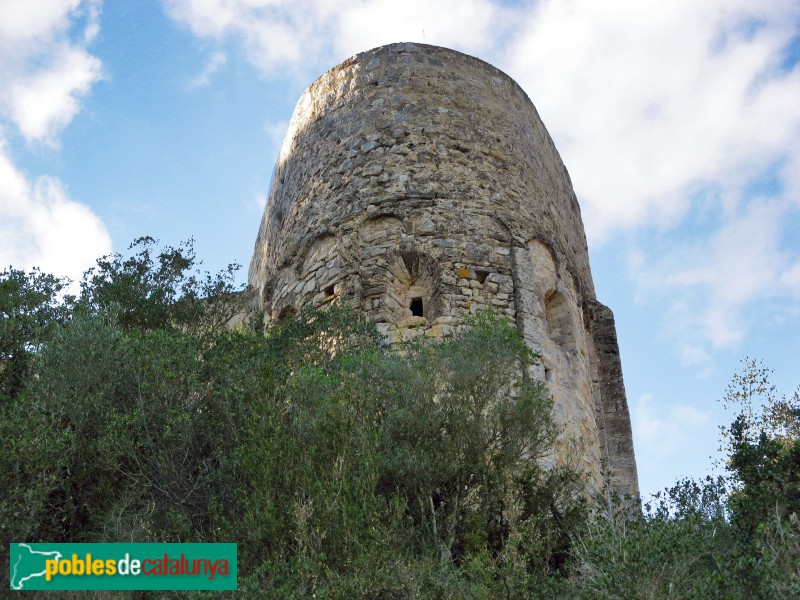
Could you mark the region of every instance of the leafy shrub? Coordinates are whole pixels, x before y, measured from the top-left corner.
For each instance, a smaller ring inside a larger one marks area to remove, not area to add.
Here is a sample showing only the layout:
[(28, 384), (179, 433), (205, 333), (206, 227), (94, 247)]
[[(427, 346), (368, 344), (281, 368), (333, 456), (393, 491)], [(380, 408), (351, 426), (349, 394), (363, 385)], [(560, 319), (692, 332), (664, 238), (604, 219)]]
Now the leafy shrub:
[(257, 324), (232, 329), (223, 326), (243, 304), (232, 284), (233, 268), (216, 276), (198, 274), (191, 244), (157, 251), (150, 237), (133, 243), (130, 256), (106, 256), (84, 277), (80, 299), (61, 298), (64, 283), (39, 273), (3, 272), (3, 368), (5, 391), (0, 429), (8, 449), (0, 458), (0, 527), (4, 540), (51, 541), (238, 541), (241, 585), (251, 593), (270, 588), (279, 597), (458, 597), (535, 596), (567, 584), (571, 532), (587, 514), (580, 476), (565, 468), (543, 471), (536, 460), (550, 452), (557, 433), (550, 417), (551, 401), (542, 385), (523, 376), (534, 357), (507, 323), (487, 314), (444, 344), (410, 347), (402, 354), (387, 352), (373, 326), (344, 307), (305, 312), (264, 334)]

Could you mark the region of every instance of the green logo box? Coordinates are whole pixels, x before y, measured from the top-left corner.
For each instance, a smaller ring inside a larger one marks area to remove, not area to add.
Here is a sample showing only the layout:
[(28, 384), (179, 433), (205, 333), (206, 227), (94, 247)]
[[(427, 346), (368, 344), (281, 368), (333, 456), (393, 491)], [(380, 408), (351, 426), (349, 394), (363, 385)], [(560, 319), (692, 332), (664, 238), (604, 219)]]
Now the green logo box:
[(237, 543), (11, 543), (10, 548), (10, 590), (237, 590)]

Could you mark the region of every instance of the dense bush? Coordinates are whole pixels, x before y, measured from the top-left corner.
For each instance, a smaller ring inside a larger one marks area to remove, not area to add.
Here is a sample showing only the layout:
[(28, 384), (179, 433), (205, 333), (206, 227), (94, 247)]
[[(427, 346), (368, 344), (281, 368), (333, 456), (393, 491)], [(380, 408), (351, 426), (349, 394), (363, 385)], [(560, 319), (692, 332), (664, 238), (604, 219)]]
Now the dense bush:
[(158, 251), (150, 237), (135, 241), (129, 256), (106, 256), (84, 277), (79, 298), (63, 296), (66, 283), (44, 274), (11, 269), (0, 273), (0, 439), (4, 440), (0, 461), (0, 564), (5, 570), (9, 541), (231, 541), (239, 543), (239, 588), (245, 597), (324, 598), (800, 598), (800, 434), (798, 396), (777, 400), (764, 367), (749, 361), (726, 393), (725, 403), (737, 411), (732, 425), (722, 431), (729, 475), (704, 482), (682, 481), (645, 504), (645, 511), (624, 512), (587, 500), (581, 475), (565, 467), (543, 470), (538, 459), (550, 453), (559, 433), (551, 420), (551, 400), (542, 384), (523, 376), (534, 357), (507, 322), (486, 313), (444, 343), (408, 345), (402, 353), (386, 352), (373, 326), (342, 307), (305, 312), (265, 332), (258, 319), (248, 319), (233, 329), (226, 325), (243, 304), (233, 281), (235, 266), (218, 275), (198, 274), (191, 243)]
[(58, 301), (61, 283), (38, 273), (6, 272), (5, 304), (17, 304), (35, 327), (3, 326), (3, 346), (19, 349), (3, 356), (3, 371), (20, 356), (26, 364), (3, 399), (0, 433), (9, 446), (0, 459), (0, 524), (4, 541), (234, 541), (239, 543), (240, 587), (255, 596), (266, 590), (283, 597), (494, 597), (500, 594), (526, 598), (567, 582), (571, 533), (587, 515), (580, 476), (564, 468), (543, 472), (536, 459), (549, 453), (558, 433), (550, 417), (552, 403), (542, 384), (522, 376), (533, 356), (509, 325), (488, 313), (444, 344), (409, 346), (404, 353), (390, 353), (380, 344), (375, 329), (342, 306), (302, 314), (265, 333), (256, 320), (232, 330), (223, 326), (238, 306), (231, 270), (216, 277), (195, 274), (191, 245), (155, 251), (153, 239), (136, 240), (130, 256), (106, 256), (84, 277), (79, 298)]
[(73, 298), (59, 299), (59, 295), (68, 283), (36, 270), (29, 272), (9, 268), (0, 273), (0, 349), (0, 402), (6, 402), (17, 395), (29, 378), (29, 366), (35, 351), (69, 315)]
[(685, 598), (766, 599), (800, 597), (800, 435), (800, 403), (797, 392), (792, 398), (778, 398), (769, 382), (770, 371), (755, 361), (745, 360), (742, 372), (735, 374), (722, 402), (737, 413), (731, 426), (722, 428), (727, 476), (698, 482), (685, 480), (655, 496), (642, 515), (619, 515), (615, 518), (596, 518), (579, 537), (574, 550), (580, 564), (574, 582), (581, 595), (594, 598)]

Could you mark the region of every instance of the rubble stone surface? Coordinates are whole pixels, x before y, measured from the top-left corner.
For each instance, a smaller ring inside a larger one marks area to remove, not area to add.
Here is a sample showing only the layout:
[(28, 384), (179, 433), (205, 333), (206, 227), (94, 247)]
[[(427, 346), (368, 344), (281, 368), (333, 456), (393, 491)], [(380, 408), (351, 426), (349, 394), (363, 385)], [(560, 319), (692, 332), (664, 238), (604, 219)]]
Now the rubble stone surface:
[(450, 336), (466, 317), (488, 308), (515, 321), (527, 344), (542, 356), (532, 375), (546, 381), (555, 399), (555, 419), (566, 427), (553, 463), (569, 462), (589, 473), (592, 490), (600, 491), (607, 473), (613, 491), (638, 497), (638, 484), (629, 415), (612, 312), (596, 300), (580, 210), (567, 170), (527, 94), (509, 77), (486, 62), (445, 48), (401, 42), (353, 56), (324, 74), (304, 93), (295, 110), (278, 161), (250, 267), (249, 280), (270, 323), (307, 306), (345, 300), (375, 320), (390, 345), (418, 337), (439, 338)]

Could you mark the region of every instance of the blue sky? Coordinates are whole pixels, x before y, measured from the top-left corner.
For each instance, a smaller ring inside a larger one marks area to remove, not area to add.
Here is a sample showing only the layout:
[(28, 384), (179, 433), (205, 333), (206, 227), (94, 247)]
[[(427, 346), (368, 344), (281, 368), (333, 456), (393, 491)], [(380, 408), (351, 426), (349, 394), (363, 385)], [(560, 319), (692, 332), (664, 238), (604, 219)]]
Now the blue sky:
[(781, 393), (791, 394), (800, 383), (800, 7), (796, 0), (538, 1), (463, 0), (457, 4), (440, 0), (170, 0), (164, 1), (0, 0), (0, 264), (45, 270), (77, 279), (102, 253), (124, 250), (136, 236), (151, 235), (173, 245), (192, 236), (208, 270), (217, 270), (232, 262), (248, 265), (278, 150), (296, 100), (317, 76), (354, 53), (395, 41), (425, 42), (458, 49), (496, 65), (517, 80), (533, 100), (569, 170), (582, 208), (598, 298), (615, 310), (642, 490), (653, 493), (681, 476), (701, 476), (709, 472), (718, 443), (718, 427), (731, 421), (717, 402), (744, 355), (764, 359)]

